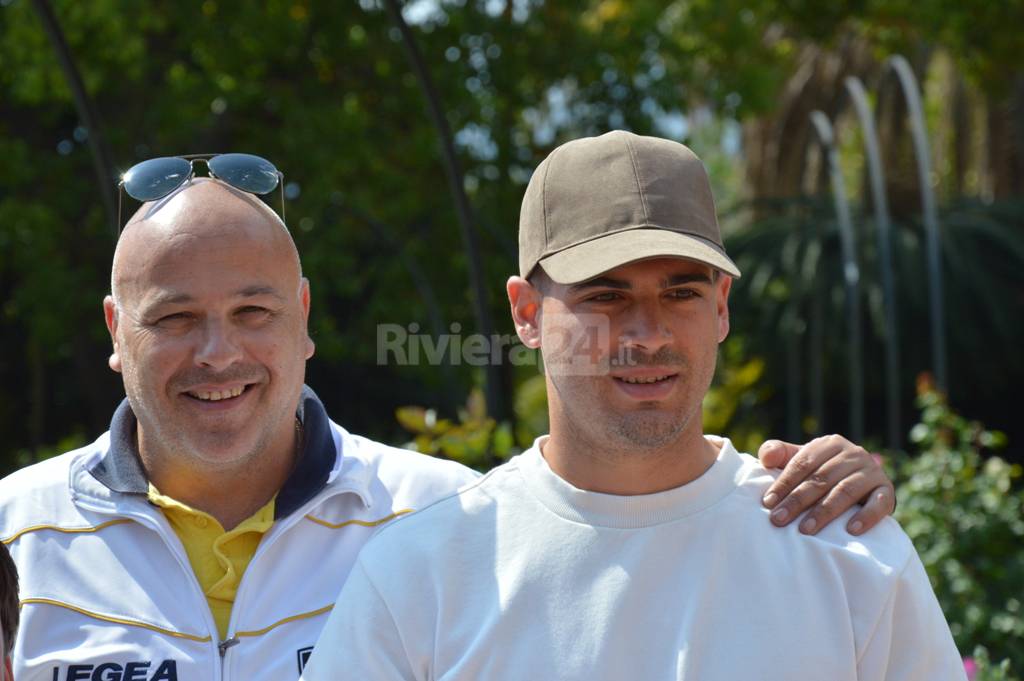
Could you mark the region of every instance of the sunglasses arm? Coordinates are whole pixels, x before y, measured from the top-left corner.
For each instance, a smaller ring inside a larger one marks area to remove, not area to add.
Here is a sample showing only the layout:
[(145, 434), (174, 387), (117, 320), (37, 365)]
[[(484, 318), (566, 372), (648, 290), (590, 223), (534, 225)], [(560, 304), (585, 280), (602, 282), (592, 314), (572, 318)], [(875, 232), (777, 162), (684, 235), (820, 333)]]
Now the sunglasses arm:
[(122, 209), (124, 189), (124, 182), (122, 179), (118, 184), (118, 203), (117, 222), (115, 226), (115, 243), (119, 238), (122, 229)]
[(278, 184), (280, 189), (281, 199), (281, 216), (282, 222), (285, 222), (285, 199), (284, 178), (284, 174), (278, 170)]

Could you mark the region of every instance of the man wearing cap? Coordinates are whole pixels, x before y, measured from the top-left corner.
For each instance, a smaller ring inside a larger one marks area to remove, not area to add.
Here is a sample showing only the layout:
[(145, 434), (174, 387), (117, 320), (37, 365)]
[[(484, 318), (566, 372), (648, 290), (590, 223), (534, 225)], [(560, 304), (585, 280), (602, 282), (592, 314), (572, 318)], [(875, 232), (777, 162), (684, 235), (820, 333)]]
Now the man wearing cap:
[[(0, 538), (22, 568), (22, 619), (12, 661), (19, 681), (179, 681), (208, 679), (265, 681), (297, 678), (360, 549), (377, 528), (448, 495), (478, 476), (460, 465), (385, 446), (350, 433), (330, 420), (323, 404), (304, 383), (305, 365), (314, 348), (306, 329), (311, 293), (293, 241), (279, 216), (252, 195), (272, 192), (281, 174), (268, 161), (241, 153), (146, 160), (125, 174), (125, 191), (146, 202), (124, 229), (114, 256), (110, 293), (102, 307), (114, 347), (108, 365), (123, 376), (127, 398), (114, 412), (109, 431), (84, 447), (24, 469), (0, 481)], [(867, 528), (891, 510), (891, 487), (862, 448), (818, 442), (806, 447), (792, 461), (819, 472), (817, 483), (779, 503), (794, 515), (841, 481), (847, 496), (827, 497), (813, 513), (824, 523), (873, 489), (884, 497), (859, 511)], [(216, 179), (192, 178), (194, 163), (205, 163)], [(770, 527), (756, 508), (749, 515)], [(795, 454), (783, 447), (782, 460)]]
[[(710, 187), (702, 164), (690, 150), (675, 142), (617, 132), (563, 144), (535, 172), (524, 198), (520, 224), (520, 274), (507, 284), (512, 315), (523, 343), (541, 350), (547, 370), (550, 431), (525, 452), (458, 493), (384, 529), (361, 551), (303, 677), (312, 681), (331, 679), (565, 679), (735, 681), (740, 679), (941, 681), (964, 678), (963, 666), (922, 566), (907, 536), (891, 518), (857, 540), (833, 525), (810, 537), (792, 527), (776, 532), (763, 520), (762, 498), (775, 476), (723, 438), (703, 434), (700, 405), (714, 374), (717, 346), (729, 333), (728, 293), (739, 272), (722, 247)], [(575, 338), (598, 338), (581, 352)]]

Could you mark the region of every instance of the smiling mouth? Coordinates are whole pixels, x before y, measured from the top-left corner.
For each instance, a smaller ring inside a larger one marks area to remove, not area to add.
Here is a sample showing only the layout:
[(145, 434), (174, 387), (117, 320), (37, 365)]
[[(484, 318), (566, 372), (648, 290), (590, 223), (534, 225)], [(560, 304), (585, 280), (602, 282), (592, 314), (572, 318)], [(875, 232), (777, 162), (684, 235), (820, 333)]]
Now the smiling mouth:
[(246, 385), (221, 391), (187, 391), (184, 393), (195, 400), (214, 402), (238, 397), (251, 388), (253, 384), (246, 384)]
[(675, 374), (668, 374), (660, 376), (638, 377), (613, 377), (618, 381), (629, 384), (654, 384), (663, 382), (673, 378), (677, 375)]

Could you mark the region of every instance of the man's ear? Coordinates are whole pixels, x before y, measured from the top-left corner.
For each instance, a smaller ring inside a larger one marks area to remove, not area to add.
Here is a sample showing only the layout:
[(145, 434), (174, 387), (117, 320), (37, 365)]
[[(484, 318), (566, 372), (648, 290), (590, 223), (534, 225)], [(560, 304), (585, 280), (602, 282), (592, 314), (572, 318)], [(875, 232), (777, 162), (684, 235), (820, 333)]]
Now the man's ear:
[(120, 353), (120, 347), (117, 337), (117, 331), (119, 322), (117, 305), (111, 295), (107, 295), (103, 301), (104, 316), (106, 325), (112, 341), (113, 350), (108, 360), (109, 367), (114, 371), (120, 373), (122, 369)]
[(721, 343), (726, 339), (730, 330), (730, 324), (728, 302), (729, 295), (733, 278), (723, 273), (719, 275), (719, 280), (716, 285), (716, 301), (718, 328), (718, 342)]
[(542, 294), (525, 279), (518, 276), (513, 276), (508, 279), (506, 286), (512, 316), (518, 336), (525, 346), (532, 349), (540, 348), (540, 325)]
[(315, 351), (315, 344), (309, 334), (308, 327), (308, 322), (311, 300), (310, 284), (308, 278), (302, 277), (300, 283), (300, 303), (302, 307), (303, 315), (303, 328), (305, 335), (306, 350), (305, 351), (305, 359), (310, 359), (313, 355)]

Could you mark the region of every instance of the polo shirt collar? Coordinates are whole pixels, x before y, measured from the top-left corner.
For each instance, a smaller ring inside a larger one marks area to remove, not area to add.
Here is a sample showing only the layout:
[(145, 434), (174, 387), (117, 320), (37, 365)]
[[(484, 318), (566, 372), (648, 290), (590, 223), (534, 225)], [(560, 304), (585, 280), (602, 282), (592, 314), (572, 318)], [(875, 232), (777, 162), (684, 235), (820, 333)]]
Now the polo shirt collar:
[[(299, 456), (292, 472), (277, 494), (275, 506), (275, 519), (286, 517), (311, 499), (325, 487), (340, 452), (336, 452), (329, 419), (321, 402), (309, 386), (303, 386), (296, 415), (303, 427), (303, 439)], [(136, 434), (137, 420), (126, 398), (116, 409), (111, 422), (109, 449), (89, 469), (90, 474), (105, 486), (115, 492), (144, 495), (148, 493), (148, 481), (138, 453)]]

